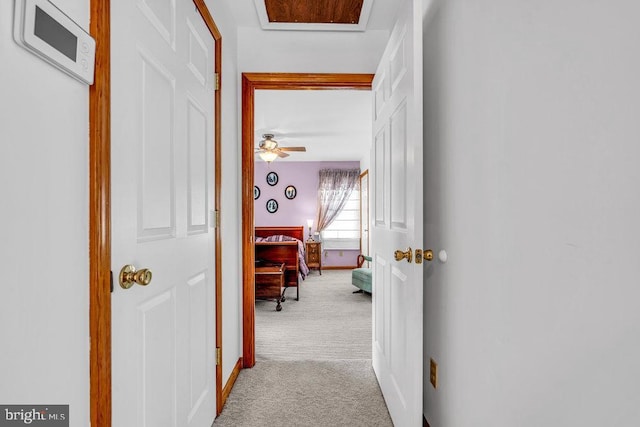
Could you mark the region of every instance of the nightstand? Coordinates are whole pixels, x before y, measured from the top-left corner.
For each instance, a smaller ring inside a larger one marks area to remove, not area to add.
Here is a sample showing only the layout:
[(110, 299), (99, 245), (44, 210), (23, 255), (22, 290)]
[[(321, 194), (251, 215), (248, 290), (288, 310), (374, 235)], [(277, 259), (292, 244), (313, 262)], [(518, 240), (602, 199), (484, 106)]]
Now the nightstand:
[(322, 274), (321, 270), (322, 264), (321, 258), (322, 253), (321, 246), (321, 242), (317, 242), (312, 240), (307, 240), (306, 245), (306, 263), (310, 270), (312, 268), (317, 268), (320, 275)]

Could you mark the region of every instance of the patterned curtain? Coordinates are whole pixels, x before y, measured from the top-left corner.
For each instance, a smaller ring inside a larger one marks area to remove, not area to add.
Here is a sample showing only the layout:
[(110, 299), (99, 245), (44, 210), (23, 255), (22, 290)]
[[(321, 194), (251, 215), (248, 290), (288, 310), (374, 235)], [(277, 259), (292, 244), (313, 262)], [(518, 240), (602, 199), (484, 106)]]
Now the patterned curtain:
[(317, 212), (316, 225), (317, 223), (317, 231), (320, 232), (330, 225), (340, 212), (349, 198), (353, 190), (358, 188), (359, 184), (360, 169), (324, 169), (319, 171), (319, 180)]

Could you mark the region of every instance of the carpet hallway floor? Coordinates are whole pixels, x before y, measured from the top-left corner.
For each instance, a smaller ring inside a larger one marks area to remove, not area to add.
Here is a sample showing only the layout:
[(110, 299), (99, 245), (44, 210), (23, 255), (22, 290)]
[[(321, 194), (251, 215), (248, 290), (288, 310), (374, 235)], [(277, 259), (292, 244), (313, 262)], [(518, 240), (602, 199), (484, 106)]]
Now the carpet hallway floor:
[(350, 271), (328, 270), (321, 275), (314, 271), (300, 286), (300, 301), (295, 301), (295, 289), (288, 289), (282, 311), (277, 312), (273, 301), (256, 301), (256, 366), (241, 371), (222, 412), (213, 425), (240, 427), (279, 426), (285, 427), (312, 426), (393, 426), (371, 365), (371, 296), (367, 294), (354, 294), (355, 287), (350, 284)]

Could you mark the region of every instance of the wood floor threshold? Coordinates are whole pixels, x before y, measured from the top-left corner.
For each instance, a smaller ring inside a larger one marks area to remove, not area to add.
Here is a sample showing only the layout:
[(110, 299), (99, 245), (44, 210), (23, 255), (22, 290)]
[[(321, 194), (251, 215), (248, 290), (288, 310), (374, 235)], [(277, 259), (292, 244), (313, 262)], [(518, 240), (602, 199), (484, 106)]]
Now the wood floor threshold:
[(242, 357), (240, 357), (234, 367), (227, 382), (224, 387), (222, 393), (222, 401), (220, 406), (223, 407), (236, 381), (240, 371), (242, 368)]

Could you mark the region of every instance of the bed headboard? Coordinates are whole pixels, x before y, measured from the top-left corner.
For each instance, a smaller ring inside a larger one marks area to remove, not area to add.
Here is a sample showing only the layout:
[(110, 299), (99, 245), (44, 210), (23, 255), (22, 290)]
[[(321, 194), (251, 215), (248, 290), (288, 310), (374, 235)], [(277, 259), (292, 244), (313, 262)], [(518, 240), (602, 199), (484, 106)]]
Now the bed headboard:
[(269, 227), (265, 226), (255, 227), (255, 237), (268, 237), (274, 235), (284, 235), (292, 237), (304, 242), (304, 226), (273, 226)]

